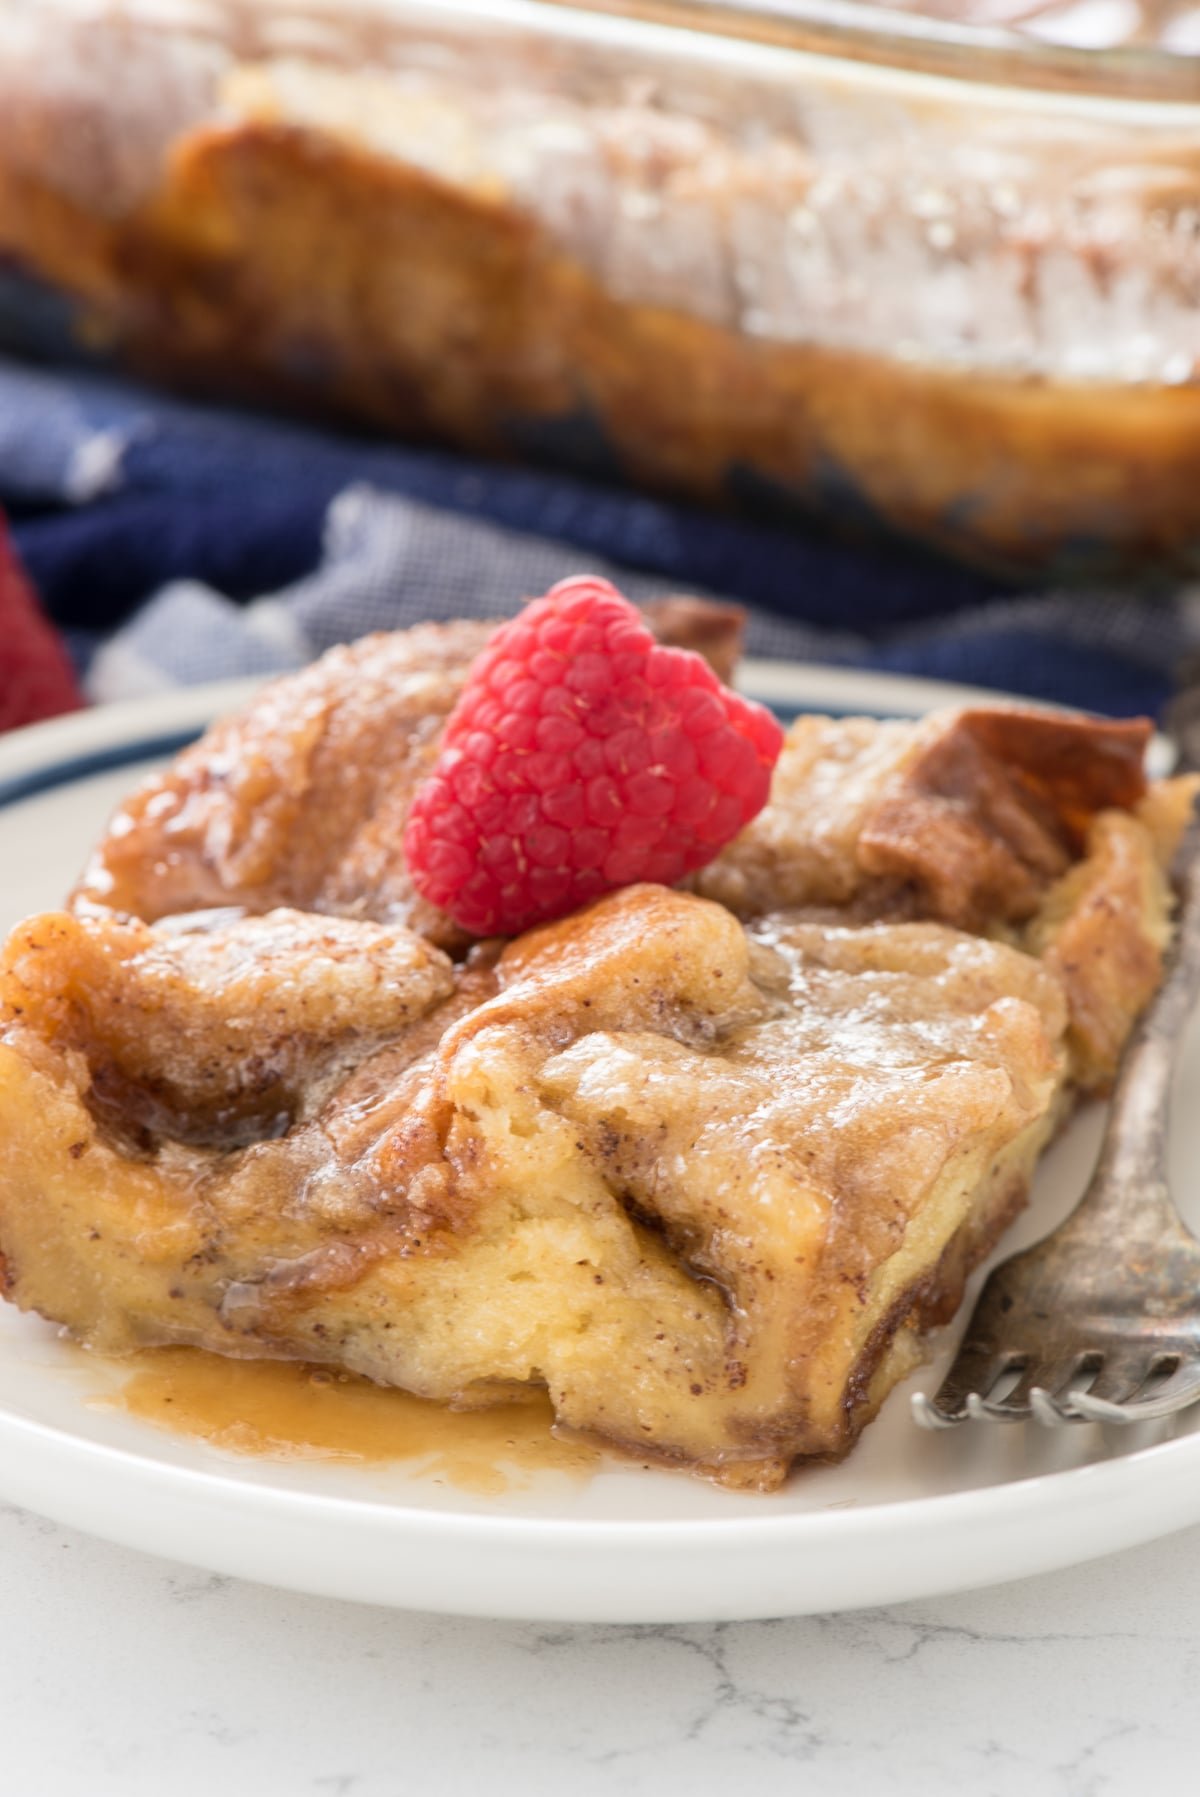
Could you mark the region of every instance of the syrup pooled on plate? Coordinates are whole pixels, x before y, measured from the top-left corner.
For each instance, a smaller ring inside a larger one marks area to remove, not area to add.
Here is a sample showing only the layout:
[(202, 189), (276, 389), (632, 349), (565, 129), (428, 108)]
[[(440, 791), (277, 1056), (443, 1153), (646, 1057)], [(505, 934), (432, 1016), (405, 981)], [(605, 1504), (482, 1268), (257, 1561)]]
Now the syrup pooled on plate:
[(413, 1461), (412, 1472), (485, 1496), (498, 1495), (545, 1470), (586, 1478), (599, 1464), (599, 1452), (583, 1443), (554, 1436), (550, 1403), (542, 1395), (478, 1410), (457, 1411), (351, 1375), (295, 1362), (229, 1359), (185, 1347), (147, 1351), (133, 1359), (134, 1372), (109, 1403), (142, 1420), (206, 1442), (225, 1451), (274, 1459), (360, 1462)]

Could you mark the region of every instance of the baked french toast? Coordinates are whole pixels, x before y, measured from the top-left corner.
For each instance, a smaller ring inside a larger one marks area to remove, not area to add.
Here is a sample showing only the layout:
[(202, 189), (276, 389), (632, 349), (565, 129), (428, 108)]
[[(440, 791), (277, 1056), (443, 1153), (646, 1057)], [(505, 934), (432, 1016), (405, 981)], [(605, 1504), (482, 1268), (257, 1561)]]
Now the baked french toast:
[(398, 848), (405, 808), (466, 672), (473, 625), (362, 644), (265, 691), (239, 719), (226, 720), (118, 813), (70, 907), (14, 930), (0, 963), (0, 1251), (6, 1295), (105, 1353), (164, 1343), (332, 1365), (454, 1405), (482, 1405), (530, 1387), (548, 1390), (559, 1424), (622, 1450), (738, 1485), (772, 1489), (798, 1460), (840, 1457), (961, 1298), (965, 1279), (1024, 1201), (1037, 1157), (1081, 1092), (1104, 1087), (1132, 1023), (1157, 983), (1170, 931), (1169, 863), (1195, 797), (1191, 781), (1145, 783), (1145, 728), (996, 707), (902, 723), (803, 719), (787, 739), (766, 808), (685, 890), (635, 883), (511, 941), (476, 942), (418, 897)]

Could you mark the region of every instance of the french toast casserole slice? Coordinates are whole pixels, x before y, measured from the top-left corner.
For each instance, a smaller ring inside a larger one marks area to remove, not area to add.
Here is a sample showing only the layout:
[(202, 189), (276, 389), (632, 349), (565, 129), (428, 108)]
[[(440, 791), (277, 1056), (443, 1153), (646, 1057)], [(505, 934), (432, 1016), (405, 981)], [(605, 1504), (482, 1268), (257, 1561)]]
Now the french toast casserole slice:
[(1079, 1092), (1104, 1088), (1132, 1022), (1157, 983), (1171, 924), (1166, 869), (1194, 798), (1189, 781), (1145, 783), (1146, 728), (1007, 708), (938, 714), (917, 724), (804, 718), (790, 732), (766, 810), (686, 891), (634, 885), (515, 941), (472, 944), (412, 892), (397, 848), (416, 767), (429, 759), (476, 631), (370, 639), (266, 690), (128, 801), (97, 850), (70, 907), (14, 930), (0, 966), (0, 1250), (6, 1294), (106, 1353), (165, 1343), (335, 1365), (452, 1405), (475, 1405), (544, 1386), (560, 1423), (631, 1453), (767, 1490), (799, 1459), (840, 1457), (961, 1298), (965, 1278), (1023, 1203), (1037, 1158)]

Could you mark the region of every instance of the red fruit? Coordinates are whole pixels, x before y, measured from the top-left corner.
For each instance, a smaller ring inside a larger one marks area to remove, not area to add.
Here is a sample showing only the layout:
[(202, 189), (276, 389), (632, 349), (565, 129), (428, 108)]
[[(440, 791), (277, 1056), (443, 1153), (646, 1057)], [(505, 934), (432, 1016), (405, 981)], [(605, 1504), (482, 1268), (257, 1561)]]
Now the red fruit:
[(409, 869), (417, 889), (473, 935), (513, 934), (564, 914), (614, 888), (641, 880), (672, 884), (709, 861), (763, 808), (784, 736), (771, 713), (727, 689), (700, 655), (658, 645), (635, 608), (604, 580), (581, 577), (562, 582), (500, 629), (474, 665), (446, 728), (436, 766), (414, 797), (403, 841)]
[(0, 731), (44, 719), (78, 707), (82, 702), (68, 655), (55, 630), (42, 613), (32, 588), (17, 560), (4, 521), (0, 515)]

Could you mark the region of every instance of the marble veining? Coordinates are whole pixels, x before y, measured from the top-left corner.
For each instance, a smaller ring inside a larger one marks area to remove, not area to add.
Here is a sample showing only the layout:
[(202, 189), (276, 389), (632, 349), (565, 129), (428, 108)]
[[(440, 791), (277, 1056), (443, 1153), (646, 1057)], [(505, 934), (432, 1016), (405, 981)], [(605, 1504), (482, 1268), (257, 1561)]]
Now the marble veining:
[(1200, 1529), (1085, 1567), (1015, 1585), (886, 1609), (765, 1623), (643, 1628), (513, 1624), (395, 1613), (289, 1594), (153, 1560), (70, 1532), (12, 1507), (0, 1507), (0, 1688), (5, 1788), (39, 1797), (189, 1797), (252, 1789), (258, 1797), (392, 1797), (477, 1791), (524, 1797), (727, 1792), (731, 1779), (753, 1780), (756, 1796), (863, 1797), (1125, 1797), (1148, 1779), (1193, 1789), (1200, 1720), (1194, 1697), (1200, 1670)]

